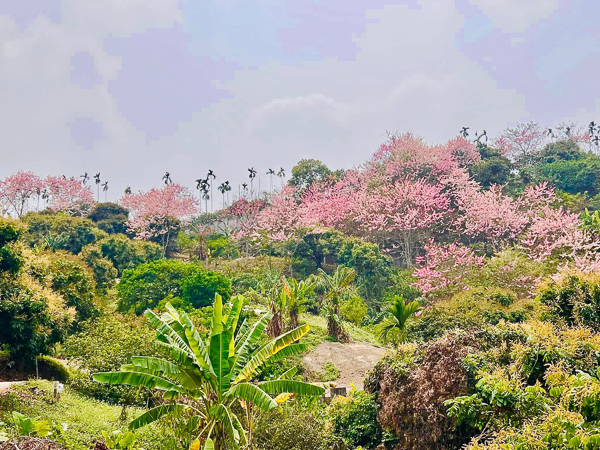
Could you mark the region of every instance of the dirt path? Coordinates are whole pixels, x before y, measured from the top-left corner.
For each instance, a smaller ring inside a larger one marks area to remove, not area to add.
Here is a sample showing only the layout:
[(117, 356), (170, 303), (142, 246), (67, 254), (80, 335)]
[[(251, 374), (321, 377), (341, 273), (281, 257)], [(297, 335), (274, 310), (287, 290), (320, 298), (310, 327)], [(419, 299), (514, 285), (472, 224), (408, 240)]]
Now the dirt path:
[(353, 382), (357, 389), (363, 389), (363, 379), (366, 373), (383, 357), (387, 350), (364, 342), (354, 342), (347, 344), (336, 342), (324, 341), (302, 359), (311, 371), (321, 371), (324, 363), (331, 361), (340, 371), (340, 377), (334, 382), (340, 387), (344, 386), (350, 388), (350, 383)]

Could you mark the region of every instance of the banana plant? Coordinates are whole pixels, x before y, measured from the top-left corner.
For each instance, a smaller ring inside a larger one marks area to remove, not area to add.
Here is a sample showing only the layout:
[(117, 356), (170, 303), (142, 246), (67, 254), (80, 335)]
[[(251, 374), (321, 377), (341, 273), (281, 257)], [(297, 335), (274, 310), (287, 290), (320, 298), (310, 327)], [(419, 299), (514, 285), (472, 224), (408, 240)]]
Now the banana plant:
[(325, 312), (328, 322), (328, 334), (340, 341), (345, 341), (349, 339), (347, 332), (344, 329), (340, 316), (339, 309), (341, 302), (356, 293), (356, 288), (354, 281), (356, 277), (356, 273), (354, 269), (343, 266), (339, 266), (331, 275), (319, 268), (319, 283), (325, 292), (323, 310)]
[(313, 293), (318, 281), (316, 277), (312, 276), (304, 280), (300, 281), (293, 278), (282, 277), (282, 288), (285, 292), (288, 298), (287, 307), (289, 318), (289, 327), (294, 328), (298, 326), (299, 315), (305, 303), (311, 294)]
[(404, 333), (408, 320), (422, 309), (417, 301), (406, 303), (402, 296), (395, 296), (392, 304), (389, 309), (391, 317), (388, 323), (384, 327), (380, 336), (380, 339), (385, 343), (387, 343), (389, 333), (393, 330), (397, 329), (400, 333), (400, 343), (405, 339)]
[(261, 344), (263, 333), (272, 316), (269, 311), (251, 326), (245, 319), (238, 327), (244, 296), (233, 297), (230, 314), (224, 316), (221, 296), (216, 294), (213, 307), (212, 325), (208, 337), (203, 339), (187, 315), (174, 309), (170, 304), (166, 304), (166, 311), (159, 316), (148, 309), (144, 314), (157, 332), (157, 347), (162, 357), (137, 356), (132, 358), (131, 363), (122, 367), (120, 371), (99, 373), (92, 375), (96, 381), (110, 384), (139, 386), (163, 391), (164, 403), (154, 407), (132, 421), (128, 427), (133, 430), (149, 424), (165, 416), (184, 414), (191, 417), (189, 421), (195, 437), (193, 448), (199, 448), (200, 442), (204, 442), (204, 449), (224, 450), (229, 443), (235, 447), (247, 445), (247, 430), (238, 416), (239, 411), (249, 404), (266, 411), (278, 408), (278, 403), (273, 397), (285, 393), (310, 396), (322, 396), (324, 388), (315, 385), (285, 378), (259, 382), (253, 380), (263, 364), (297, 354), (306, 350), (306, 345), (296, 342), (310, 330), (306, 324)]

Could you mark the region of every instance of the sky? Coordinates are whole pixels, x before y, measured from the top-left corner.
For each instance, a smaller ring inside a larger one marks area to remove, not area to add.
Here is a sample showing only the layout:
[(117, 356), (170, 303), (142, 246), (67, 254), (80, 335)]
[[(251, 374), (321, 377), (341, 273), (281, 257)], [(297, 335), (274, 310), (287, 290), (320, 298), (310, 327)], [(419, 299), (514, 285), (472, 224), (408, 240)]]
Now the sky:
[(117, 200), (128, 185), (135, 191), (159, 186), (166, 170), (175, 182), (191, 187), (212, 168), (218, 184), (227, 180), (236, 187), (247, 180), (249, 166), (257, 169), (263, 188), (269, 186), (268, 168), (284, 168), (288, 174), (295, 163), (304, 158), (319, 158), (332, 169), (356, 167), (370, 157), (390, 132), (413, 132), (431, 143), (441, 143), (455, 136), (463, 125), (493, 135), (516, 123), (534, 120), (548, 127), (567, 120), (583, 123), (600, 119), (600, 26), (600, 2), (584, 0), (169, 0), (0, 0), (0, 178), (22, 169), (47, 174), (75, 176), (100, 172), (102, 181), (109, 181), (108, 199)]

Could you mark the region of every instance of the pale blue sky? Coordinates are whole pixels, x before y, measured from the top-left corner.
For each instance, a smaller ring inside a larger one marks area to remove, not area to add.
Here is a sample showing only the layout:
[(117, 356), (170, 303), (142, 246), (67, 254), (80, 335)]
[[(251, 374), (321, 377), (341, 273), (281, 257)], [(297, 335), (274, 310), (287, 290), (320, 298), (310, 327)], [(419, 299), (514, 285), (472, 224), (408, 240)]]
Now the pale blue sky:
[(334, 168), (355, 166), (365, 160), (385, 138), (386, 131), (413, 131), (431, 142), (443, 142), (465, 126), (494, 133), (519, 121), (537, 120), (547, 126), (568, 120), (600, 120), (600, 54), (599, 2), (579, 0), (415, 0), (397, 1), (317, 0), (1, 0), (0, 5), (0, 108), (2, 161), (0, 177), (18, 170), (71, 175), (100, 172), (110, 185), (109, 197), (117, 199), (127, 185), (142, 190), (158, 184), (166, 169), (174, 180), (190, 186), (210, 168), (217, 173), (217, 183), (228, 180), (235, 185), (246, 180), (248, 166), (257, 168), (265, 186), (268, 167), (290, 169), (300, 158), (317, 157)]

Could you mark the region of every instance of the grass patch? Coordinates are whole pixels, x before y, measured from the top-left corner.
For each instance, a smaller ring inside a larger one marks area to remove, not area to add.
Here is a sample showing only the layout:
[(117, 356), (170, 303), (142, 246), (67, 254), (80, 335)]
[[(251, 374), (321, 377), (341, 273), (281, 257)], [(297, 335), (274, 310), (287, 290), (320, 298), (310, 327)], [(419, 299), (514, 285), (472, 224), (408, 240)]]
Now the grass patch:
[[(36, 380), (17, 386), (9, 393), (0, 398), (0, 420), (8, 424), (12, 423), (11, 415), (13, 411), (17, 411), (30, 417), (42, 420), (46, 420), (58, 426), (66, 423), (67, 427), (58, 441), (68, 450), (87, 450), (93, 446), (94, 441), (102, 439), (102, 430), (110, 433), (115, 430), (127, 431), (127, 423), (144, 411), (138, 408), (128, 408), (128, 421), (120, 420), (122, 408), (82, 396), (65, 386), (60, 401), (55, 402), (52, 393), (52, 383), (44, 380)], [(166, 450), (178, 448), (172, 443), (157, 426), (151, 425), (136, 431), (141, 447)]]
[[(309, 324), (311, 329), (307, 336), (303, 337), (303, 342), (315, 346), (327, 338), (327, 319), (321, 316), (306, 314), (301, 314), (301, 321)], [(344, 326), (350, 335), (351, 338), (356, 341), (366, 342), (376, 346), (382, 346), (378, 340), (371, 332), (348, 322), (344, 322)]]

